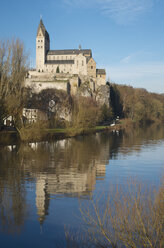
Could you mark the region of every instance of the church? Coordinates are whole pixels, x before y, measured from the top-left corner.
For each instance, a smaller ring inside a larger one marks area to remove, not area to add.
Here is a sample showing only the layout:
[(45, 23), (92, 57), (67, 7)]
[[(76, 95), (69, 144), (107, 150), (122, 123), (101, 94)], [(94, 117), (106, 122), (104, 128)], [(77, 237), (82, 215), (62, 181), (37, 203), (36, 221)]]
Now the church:
[(104, 69), (96, 69), (96, 63), (92, 56), (92, 52), (91, 49), (81, 49), (81, 46), (79, 46), (79, 49), (56, 50), (50, 50), (50, 37), (43, 23), (42, 19), (41, 19), (38, 27), (36, 41), (36, 68), (37, 72), (61, 73), (74, 74), (82, 75), (90, 77), (96, 80), (96, 78), (106, 78), (106, 73)]
[(106, 74), (105, 69), (96, 69), (96, 63), (92, 56), (92, 49), (82, 49), (80, 45), (78, 49), (50, 50), (50, 37), (41, 19), (37, 30), (36, 41), (36, 68), (28, 72), (25, 82), (25, 87), (30, 88), (33, 92), (38, 93), (45, 89), (54, 89), (63, 90), (72, 95), (76, 95), (80, 85), (87, 83), (93, 92), (100, 86), (106, 84)]

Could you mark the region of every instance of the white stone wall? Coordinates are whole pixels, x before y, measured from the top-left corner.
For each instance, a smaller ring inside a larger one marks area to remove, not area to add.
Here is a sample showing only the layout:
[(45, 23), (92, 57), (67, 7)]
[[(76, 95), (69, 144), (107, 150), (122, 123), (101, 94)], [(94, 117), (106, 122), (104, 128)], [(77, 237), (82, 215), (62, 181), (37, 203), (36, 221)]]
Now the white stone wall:
[(22, 113), (24, 117), (28, 120), (29, 123), (34, 123), (38, 121), (39, 120), (44, 121), (48, 120), (48, 118), (46, 114), (46, 113), (43, 112), (37, 109), (31, 109), (23, 108), (23, 113)]
[(42, 36), (37, 36), (36, 41), (36, 68), (37, 72), (39, 69), (40, 71), (44, 70), (45, 56), (45, 38)]
[(70, 54), (66, 55), (47, 55), (47, 60), (74, 60), (77, 55), (75, 54)]
[(74, 74), (74, 65), (72, 64), (58, 64), (60, 65), (56, 64), (45, 64), (44, 67), (44, 72), (55, 73), (56, 73), (56, 70), (59, 65), (59, 69), (60, 73), (67, 73)]
[(88, 61), (87, 68), (87, 74), (88, 76), (93, 78), (94, 80), (96, 77), (96, 63), (94, 59), (92, 58)]
[(52, 89), (63, 90), (67, 92), (69, 92), (69, 88), (68, 84), (70, 83), (66, 82), (46, 82), (40, 81), (42, 80), (35, 82), (37, 81), (26, 80), (25, 87), (27, 87), (31, 88), (33, 93), (38, 93), (42, 91), (43, 90), (48, 89)]
[(96, 88), (102, 85), (105, 85), (106, 83), (106, 78), (104, 77), (100, 77), (96, 78)]
[(53, 60), (74, 60), (74, 64), (45, 64), (44, 67), (44, 72), (56, 73), (56, 70), (59, 65), (59, 69), (60, 73), (78, 74), (87, 75), (87, 70), (86, 57), (81, 54), (77, 55), (48, 55), (48, 61)]
[(74, 74), (88, 75), (87, 74), (87, 70), (86, 57), (81, 54), (80, 54), (76, 56), (74, 62), (75, 62), (74, 65), (73, 70), (74, 68)]

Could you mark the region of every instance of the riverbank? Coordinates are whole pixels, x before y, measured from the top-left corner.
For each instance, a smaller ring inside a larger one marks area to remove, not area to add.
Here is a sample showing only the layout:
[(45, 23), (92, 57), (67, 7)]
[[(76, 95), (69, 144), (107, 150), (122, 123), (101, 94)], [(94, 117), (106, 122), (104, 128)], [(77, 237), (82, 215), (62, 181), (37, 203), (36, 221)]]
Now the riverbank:
[(108, 126), (95, 126), (97, 127), (89, 128), (58, 128), (50, 129), (46, 128), (42, 129), (24, 129), (22, 134), (21, 132), (21, 138), (20, 140), (24, 142), (33, 142), (45, 140), (59, 140), (67, 138), (75, 137), (81, 135), (88, 135), (86, 134), (101, 132), (106, 130), (110, 130), (110, 127)]
[(40, 128), (35, 126), (27, 128), (22, 128), (19, 132), (13, 131), (1, 131), (0, 134), (0, 145), (4, 145), (15, 144), (21, 142), (35, 142), (51, 140), (59, 140), (67, 138), (75, 137), (81, 135), (85, 135), (98, 132), (109, 131), (109, 132), (116, 131), (127, 130), (133, 128), (138, 125), (138, 124), (130, 119), (121, 119), (120, 121), (114, 122), (110, 125), (106, 126), (97, 126), (90, 128), (77, 128), (73, 127), (69, 128), (52, 128), (54, 129), (46, 128)]
[(22, 130), (21, 134), (15, 131), (1, 131), (0, 134), (0, 145), (6, 145), (15, 144), (21, 142), (36, 142), (48, 140), (59, 140), (67, 138), (75, 137), (81, 135), (86, 135), (92, 133), (103, 132), (101, 131), (109, 130), (111, 131), (117, 128), (118, 129), (117, 125), (114, 126), (116, 127), (104, 126), (97, 126), (89, 129), (85, 129), (79, 128), (81, 129), (75, 128), (60, 128), (50, 129), (46, 128), (42, 129), (35, 129), (31, 128), (25, 129)]

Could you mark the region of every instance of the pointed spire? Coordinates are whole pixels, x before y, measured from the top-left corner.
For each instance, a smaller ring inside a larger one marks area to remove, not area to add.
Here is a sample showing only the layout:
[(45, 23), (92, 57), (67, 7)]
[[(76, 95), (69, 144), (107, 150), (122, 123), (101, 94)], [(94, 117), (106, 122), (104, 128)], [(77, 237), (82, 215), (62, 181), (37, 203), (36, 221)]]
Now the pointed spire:
[(42, 20), (42, 16), (40, 16), (40, 20), (39, 25), (37, 31), (37, 37), (39, 34), (40, 28), (44, 37), (45, 36), (49, 41), (49, 35), (44, 25)]
[(44, 36), (45, 34), (45, 27), (41, 18), (40, 17), (39, 27), (38, 25), (37, 35), (39, 34), (40, 28), (41, 30)]

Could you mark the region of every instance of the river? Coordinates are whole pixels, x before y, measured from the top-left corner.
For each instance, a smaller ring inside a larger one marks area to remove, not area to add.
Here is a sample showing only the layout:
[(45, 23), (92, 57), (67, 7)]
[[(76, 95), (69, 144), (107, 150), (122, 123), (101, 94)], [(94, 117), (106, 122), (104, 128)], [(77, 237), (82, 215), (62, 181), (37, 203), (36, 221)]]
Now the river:
[(80, 228), (80, 218), (79, 205), (81, 201), (87, 203), (93, 199), (103, 194), (107, 195), (115, 185), (120, 185), (125, 186), (129, 180), (134, 180), (137, 182), (142, 182), (144, 186), (159, 187), (161, 179), (164, 174), (164, 127), (160, 126), (152, 126), (145, 128), (137, 128), (125, 131), (115, 132), (111, 133), (107, 131), (95, 134), (57, 141), (21, 144), (6, 146), (0, 146), (0, 242), (2, 248), (9, 248), (44, 247), (48, 248), (57, 247), (66, 247), (65, 238), (65, 230), (69, 228), (74, 231)]

